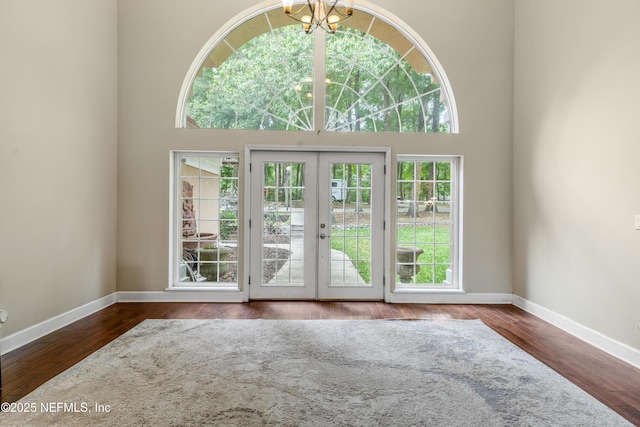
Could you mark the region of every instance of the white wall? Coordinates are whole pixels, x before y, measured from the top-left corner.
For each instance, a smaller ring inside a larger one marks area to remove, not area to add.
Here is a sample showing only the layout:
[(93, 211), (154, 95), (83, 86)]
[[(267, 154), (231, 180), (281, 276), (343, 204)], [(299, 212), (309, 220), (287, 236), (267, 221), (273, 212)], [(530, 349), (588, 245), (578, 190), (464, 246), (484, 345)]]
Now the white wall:
[(9, 320), (0, 330), (1, 338), (114, 292), (116, 288), (115, 277), (117, 106), (117, 4), (115, 0), (0, 0), (0, 308), (9, 310)]
[[(459, 135), (367, 135), (284, 132), (242, 132), (174, 128), (175, 114), (179, 91), (189, 66), (208, 39), (228, 21), (252, 6), (279, 3), (274, 1), (239, 0), (232, 2), (217, 2), (209, 0), (120, 0), (119, 5), (119, 138), (118, 161), (118, 291), (162, 291), (168, 284), (169, 171), (169, 150), (232, 150), (244, 155), (244, 144), (392, 146), (392, 155), (403, 153), (465, 155), (465, 216), (464, 267), (465, 289), (470, 292), (512, 293), (511, 233), (512, 188), (511, 184), (513, 72), (513, 0), (466, 0), (444, 1), (376, 0), (375, 5), (391, 12), (407, 23), (427, 42), (438, 58), (452, 83), (458, 105), (461, 131)], [(143, 162), (147, 168), (141, 173), (139, 166)]]
[(460, 135), (351, 135), (267, 133), (174, 129), (173, 123), (179, 88), (191, 62), (208, 39), (220, 26), (258, 1), (164, 0), (0, 0), (0, 237), (0, 308), (10, 310), (10, 320), (0, 331), (0, 338), (116, 291), (116, 231), (118, 290), (153, 291), (165, 289), (168, 269), (169, 149), (232, 150), (242, 153), (245, 143), (308, 145), (332, 144), (393, 146), (393, 155), (403, 152), (465, 155), (465, 288), (471, 292), (511, 292), (635, 348), (639, 348), (640, 292), (640, 232), (633, 231), (633, 217), (640, 212), (635, 182), (640, 182), (640, 132), (635, 124), (640, 114), (640, 26), (636, 25), (640, 4), (635, 0), (378, 0), (375, 4), (390, 11), (414, 29), (431, 46), (450, 78), (459, 108)]
[(634, 231), (634, 216), (640, 213), (640, 194), (636, 186), (640, 179), (640, 102), (640, 3), (636, 0), (515, 0), (515, 29), (514, 235), (515, 249), (515, 294), (629, 346), (640, 349), (640, 231)]

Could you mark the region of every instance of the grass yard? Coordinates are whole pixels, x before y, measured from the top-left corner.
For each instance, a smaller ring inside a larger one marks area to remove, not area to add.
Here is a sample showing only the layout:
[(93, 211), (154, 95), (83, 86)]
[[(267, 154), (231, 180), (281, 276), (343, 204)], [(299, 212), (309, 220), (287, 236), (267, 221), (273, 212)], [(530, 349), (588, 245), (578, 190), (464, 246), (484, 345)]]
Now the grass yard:
[(331, 245), (332, 249), (338, 250), (344, 252), (351, 259), (359, 274), (366, 283), (370, 283), (371, 268), (370, 229), (357, 229), (353, 230), (332, 230)]
[[(421, 270), (414, 279), (414, 284), (438, 284), (443, 283), (446, 277), (446, 271), (451, 265), (451, 246), (450, 227), (446, 225), (436, 226), (408, 227), (398, 227), (397, 232), (398, 246), (420, 247), (425, 252), (419, 256), (418, 261)], [(362, 278), (368, 283), (370, 282), (370, 268), (371, 264), (370, 243), (370, 229), (355, 229), (353, 230), (333, 230), (331, 241), (332, 248), (346, 253), (353, 262)]]

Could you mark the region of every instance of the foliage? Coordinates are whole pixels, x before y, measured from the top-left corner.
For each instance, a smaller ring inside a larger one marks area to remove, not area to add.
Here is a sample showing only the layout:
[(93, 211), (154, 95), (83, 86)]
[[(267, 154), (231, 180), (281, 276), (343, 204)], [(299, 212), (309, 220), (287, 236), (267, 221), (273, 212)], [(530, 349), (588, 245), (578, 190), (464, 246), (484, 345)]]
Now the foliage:
[(220, 236), (222, 240), (229, 240), (231, 237), (236, 236), (238, 228), (237, 211), (233, 210), (226, 211), (220, 211)]
[[(450, 228), (446, 226), (423, 226), (415, 227), (398, 228), (398, 246), (413, 246), (422, 248), (424, 252), (418, 259), (421, 270), (414, 278), (414, 284), (438, 284), (443, 283), (446, 277), (446, 270), (451, 267), (450, 250)], [(371, 257), (369, 245), (357, 244), (356, 236), (366, 239), (370, 237), (370, 229), (357, 229), (355, 230), (344, 230), (343, 237), (336, 234), (332, 235), (331, 244), (332, 248), (346, 253), (353, 262), (362, 278), (368, 283), (370, 276), (370, 264)], [(412, 242), (405, 245), (401, 242)]]
[(222, 197), (231, 198), (237, 198), (238, 190), (238, 167), (237, 160), (231, 163), (227, 163), (223, 162), (220, 168), (220, 175), (221, 179), (220, 184), (220, 191)]
[(449, 200), (451, 194), (451, 162), (430, 162), (398, 161), (397, 169), (398, 181), (398, 198), (405, 200), (430, 201), (434, 196), (437, 201)]
[(440, 117), (446, 110), (446, 105), (440, 102), (440, 90), (438, 84), (433, 83), (430, 75), (417, 73), (394, 49), (379, 39), (350, 28), (344, 28), (334, 36), (327, 38), (327, 129), (349, 131), (436, 132), (440, 131)]
[[(241, 46), (216, 69), (202, 68), (193, 85), (188, 104), (189, 114), (201, 128), (269, 130), (313, 130), (313, 44), (313, 37), (303, 33), (298, 24), (275, 29), (258, 36)], [(342, 131), (447, 132), (447, 104), (441, 101), (440, 87), (429, 74), (418, 74), (395, 50), (379, 39), (350, 28), (342, 27), (337, 34), (328, 36), (326, 40), (326, 130)]]
[[(398, 228), (397, 235), (398, 246), (413, 246), (421, 248), (425, 251), (418, 259), (418, 263), (421, 268), (420, 272), (413, 278), (413, 283), (418, 284), (438, 284), (443, 283), (446, 277), (446, 270), (451, 267), (450, 227), (443, 225), (435, 225), (437, 226), (403, 227)], [(411, 242), (406, 244), (402, 242)]]
[(277, 29), (257, 37), (243, 45), (217, 69), (203, 68), (201, 76), (194, 82), (192, 95), (189, 100), (189, 114), (201, 127), (210, 128), (272, 130), (298, 129), (311, 130), (312, 117), (311, 113), (312, 99), (308, 99), (297, 87), (308, 87), (313, 65), (312, 51), (313, 40), (292, 26)]
[(371, 250), (370, 245), (362, 243), (365, 241), (370, 242), (370, 229), (356, 229), (354, 230), (344, 230), (343, 234), (339, 235), (336, 231), (332, 232), (331, 245), (332, 249), (338, 250), (343, 252), (351, 259), (359, 274), (366, 283), (370, 283), (371, 261)]

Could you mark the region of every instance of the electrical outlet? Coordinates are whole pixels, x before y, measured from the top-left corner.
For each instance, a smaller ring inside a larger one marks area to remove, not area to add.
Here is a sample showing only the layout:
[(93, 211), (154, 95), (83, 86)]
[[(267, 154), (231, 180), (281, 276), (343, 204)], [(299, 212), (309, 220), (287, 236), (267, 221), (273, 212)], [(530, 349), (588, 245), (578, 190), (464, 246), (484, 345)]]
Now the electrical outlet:
[(640, 215), (636, 215), (635, 218), (635, 229), (640, 231)]
[(8, 316), (8, 312), (5, 310), (0, 310), (0, 326), (7, 321)]

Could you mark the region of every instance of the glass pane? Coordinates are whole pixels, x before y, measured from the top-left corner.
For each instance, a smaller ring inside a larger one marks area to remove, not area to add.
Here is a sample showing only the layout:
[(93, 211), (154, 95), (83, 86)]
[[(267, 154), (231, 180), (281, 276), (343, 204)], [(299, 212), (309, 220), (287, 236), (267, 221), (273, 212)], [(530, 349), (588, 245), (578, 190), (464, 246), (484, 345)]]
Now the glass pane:
[(267, 285), (290, 286), (304, 286), (304, 203), (305, 197), (304, 178), (305, 174), (304, 163), (266, 162), (262, 164), (263, 170), (263, 258), (262, 263), (263, 279), (262, 283)]
[(331, 286), (350, 285), (348, 286), (371, 284), (371, 232), (370, 228), (371, 220), (371, 202), (373, 196), (371, 190), (371, 164), (354, 164), (332, 163), (330, 176), (332, 213), (331, 240)]
[(437, 179), (440, 181), (450, 181), (451, 179), (451, 166), (452, 166), (450, 162), (444, 162), (442, 163), (437, 163)]
[(399, 247), (397, 249), (397, 273), (399, 277), (399, 281), (402, 283), (415, 283), (417, 274), (421, 271), (425, 273), (425, 264), (421, 264), (417, 262), (419, 255), (413, 247)]
[(326, 129), (335, 131), (448, 132), (448, 116), (446, 103), (441, 101), (440, 84), (434, 79), (428, 62), (401, 33), (389, 25), (377, 23), (386, 27), (381, 31), (387, 34), (384, 41), (353, 28), (340, 27), (337, 33), (326, 38)]
[[(450, 122), (448, 106), (429, 60), (418, 47), (394, 26), (362, 10), (354, 9), (349, 25), (338, 27), (337, 33), (326, 37), (326, 54), (314, 56), (314, 36), (306, 35), (300, 25), (285, 17), (280, 9), (276, 8), (248, 19), (228, 34), (210, 51), (189, 90), (185, 123), (187, 127), (264, 130), (313, 130), (313, 99), (323, 99), (325, 94), (321, 85), (313, 86), (314, 64), (322, 68), (326, 77), (326, 130), (339, 131), (450, 132)], [(299, 6), (292, 14), (300, 19), (309, 11)]]
[(451, 265), (450, 264), (446, 265), (435, 265), (434, 270), (434, 283), (439, 284), (444, 284), (450, 280)]
[[(226, 37), (222, 44), (237, 47), (235, 51), (214, 49), (195, 79), (189, 99), (187, 124), (191, 127), (260, 130), (313, 130), (313, 80), (313, 38), (304, 34), (297, 24), (269, 30), (269, 22), (266, 14), (255, 18), (246, 26), (240, 26)], [(248, 35), (254, 36), (247, 41)], [(265, 31), (256, 31), (261, 27)]]
[[(213, 283), (237, 283), (237, 198), (228, 196), (223, 204), (220, 198), (224, 159), (215, 156), (189, 157), (179, 157), (181, 178), (180, 180), (181, 194), (178, 200), (181, 205), (179, 224), (181, 240), (179, 244), (181, 255), (178, 265), (178, 282), (206, 282), (209, 287)], [(236, 164), (228, 167), (227, 172), (231, 171), (233, 177), (225, 182), (225, 186), (237, 188), (237, 159), (233, 158), (231, 162)], [(225, 237), (224, 241), (220, 239), (222, 233)]]
[(186, 177), (198, 177), (200, 172), (199, 165), (200, 159), (197, 157), (182, 157), (180, 161), (181, 161), (181, 176)]
[(219, 211), (219, 200), (214, 200), (206, 199), (208, 200), (201, 199), (196, 202), (196, 209), (199, 209), (201, 219), (217, 219)]
[(448, 244), (438, 244), (434, 246), (434, 254), (435, 262), (439, 264), (443, 264), (448, 265), (450, 264), (451, 254), (451, 246)]
[(401, 287), (403, 284), (424, 285), (451, 285), (452, 252), (453, 248), (452, 185), (451, 178), (452, 162), (404, 161), (400, 159), (398, 164), (397, 237), (397, 255), (396, 274)]
[(433, 226), (434, 232), (434, 242), (439, 243), (451, 244), (451, 225), (447, 224), (436, 224)]
[(220, 180), (217, 178), (209, 178), (213, 173), (202, 171), (203, 176), (200, 180), (198, 189), (199, 191), (197, 196), (202, 199), (215, 199), (219, 198), (219, 188)]
[[(411, 181), (398, 181), (397, 197), (399, 201), (409, 201), (415, 200), (415, 182)], [(398, 205), (407, 208), (409, 206), (408, 203), (402, 203)]]

